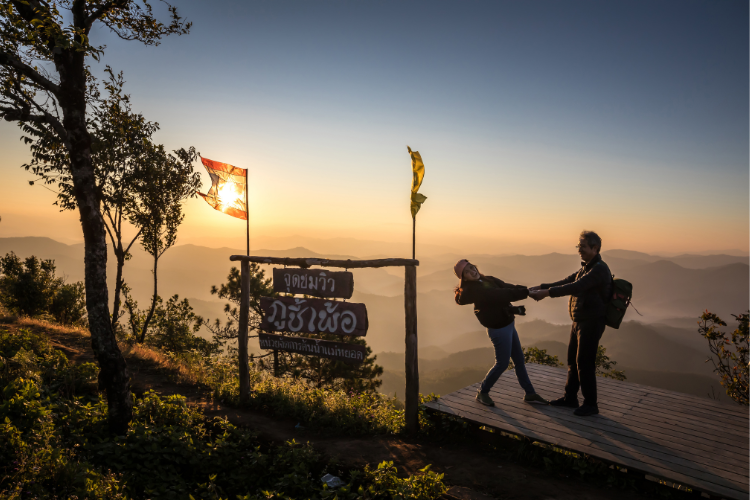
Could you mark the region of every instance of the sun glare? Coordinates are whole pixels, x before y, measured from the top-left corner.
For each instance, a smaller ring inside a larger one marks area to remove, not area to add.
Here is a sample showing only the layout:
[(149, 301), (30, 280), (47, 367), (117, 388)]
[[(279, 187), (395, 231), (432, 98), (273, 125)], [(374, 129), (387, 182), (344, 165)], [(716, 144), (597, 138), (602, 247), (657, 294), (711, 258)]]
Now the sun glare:
[(239, 186), (237, 184), (230, 182), (226, 182), (218, 191), (218, 198), (221, 203), (226, 206), (235, 206), (238, 200), (241, 198), (242, 194), (239, 190)]

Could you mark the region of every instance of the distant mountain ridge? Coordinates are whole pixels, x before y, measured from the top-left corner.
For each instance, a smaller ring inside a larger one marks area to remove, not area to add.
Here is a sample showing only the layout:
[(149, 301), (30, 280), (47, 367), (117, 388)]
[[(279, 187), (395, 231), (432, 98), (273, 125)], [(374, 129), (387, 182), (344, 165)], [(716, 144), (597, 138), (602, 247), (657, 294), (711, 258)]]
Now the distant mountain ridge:
[[(697, 318), (707, 307), (727, 320), (748, 307), (749, 298), (750, 266), (740, 257), (729, 263), (726, 256), (690, 256), (706, 268), (688, 269), (673, 260), (632, 251), (615, 250), (602, 253), (614, 275), (630, 280), (634, 285), (634, 306), (645, 316), (641, 317), (631, 310), (625, 319), (654, 323), (680, 318)], [(210, 318), (223, 318), (223, 303), (210, 293), (211, 286), (223, 283), (231, 267), (239, 265), (228, 260), (231, 254), (245, 254), (243, 250), (224, 247), (217, 249), (189, 244), (171, 248), (160, 261), (159, 291), (163, 298), (175, 294), (191, 298), (197, 313)], [(454, 303), (452, 289), (458, 283), (452, 270), (455, 260), (449, 256), (421, 258), (418, 270), (418, 326), (421, 346), (441, 345), (458, 335), (480, 329), (471, 306), (459, 307)], [(402, 268), (354, 270), (355, 293), (353, 300), (366, 303), (370, 320), (368, 342), (375, 351), (403, 350), (404, 321), (403, 304), (404, 277)], [(467, 257), (485, 273), (496, 276), (508, 282), (531, 285), (558, 280), (577, 270), (581, 264), (578, 256), (552, 253), (538, 256), (510, 255), (493, 256), (485, 254)], [(48, 238), (28, 237), (24, 238), (0, 238), (0, 256), (13, 250), (21, 257), (32, 255), (55, 259), (59, 273), (74, 281), (83, 280), (83, 245), (66, 245)], [(124, 277), (142, 306), (148, 301), (152, 286), (151, 259), (137, 244), (124, 270)], [(525, 300), (528, 314), (518, 322), (539, 319), (558, 324), (569, 324), (566, 298), (535, 301)], [(302, 246), (285, 250), (253, 250), (255, 255), (328, 258), (357, 258), (351, 255), (321, 254)], [(108, 274), (111, 286), (114, 278), (114, 259), (110, 256)], [(261, 266), (270, 274), (270, 266)]]

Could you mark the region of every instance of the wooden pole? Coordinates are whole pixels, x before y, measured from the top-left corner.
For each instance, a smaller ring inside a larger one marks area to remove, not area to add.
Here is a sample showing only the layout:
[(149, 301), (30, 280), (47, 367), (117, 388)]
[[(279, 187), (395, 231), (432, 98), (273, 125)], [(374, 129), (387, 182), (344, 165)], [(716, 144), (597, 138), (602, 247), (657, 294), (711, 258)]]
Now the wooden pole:
[(246, 252), (247, 256), (250, 256), (250, 233), (249, 220), (250, 216), (249, 211), (248, 195), (249, 173), (249, 168), (246, 172), (245, 202), (246, 208)]
[(413, 244), (412, 259), (415, 259), (415, 243), (416, 225), (416, 219), (417, 218), (413, 217)]
[(238, 332), (238, 346), (239, 368), (240, 390), (240, 403), (246, 403), (249, 397), (249, 378), (248, 355), (248, 321), (250, 297), (250, 265), (249, 261), (241, 261), (241, 295), (240, 312)]
[(407, 432), (414, 433), (418, 431), (419, 427), (418, 415), (419, 399), (418, 343), (417, 332), (417, 305), (416, 272), (416, 266), (405, 266), (405, 373), (406, 377), (405, 400), (405, 420)]
[(229, 261), (244, 261), (253, 262), (261, 264), (273, 264), (289, 266), (297, 266), (303, 268), (308, 268), (312, 266), (331, 267), (344, 268), (348, 269), (361, 268), (397, 267), (410, 266), (418, 266), (419, 262), (413, 259), (392, 258), (386, 259), (360, 260), (335, 260), (315, 258), (298, 258), (231, 255)]
[(274, 377), (278, 378), (279, 374), (279, 365), (278, 350), (274, 350), (273, 353), (273, 357)]

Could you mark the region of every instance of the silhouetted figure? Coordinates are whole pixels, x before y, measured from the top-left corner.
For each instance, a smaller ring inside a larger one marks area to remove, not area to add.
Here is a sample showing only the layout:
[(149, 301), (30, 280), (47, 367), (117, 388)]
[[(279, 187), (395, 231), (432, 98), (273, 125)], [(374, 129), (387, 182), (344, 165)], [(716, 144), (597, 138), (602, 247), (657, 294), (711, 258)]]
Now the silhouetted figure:
[(508, 284), (494, 277), (482, 275), (474, 265), (462, 258), (454, 267), (455, 274), (460, 279), (459, 286), (455, 288), (455, 300), (458, 305), (474, 304), (475, 315), (482, 325), (487, 328), (488, 335), (495, 349), (495, 363), (486, 376), (476, 397), (479, 402), (488, 406), (495, 406), (488, 393), (504, 371), (508, 368), (510, 359), (514, 362), (516, 375), (520, 385), (525, 391), (524, 402), (548, 404), (548, 402), (536, 393), (526, 371), (524, 355), (514, 323), (515, 314), (525, 314), (523, 307), (513, 307), (510, 302), (526, 299), (530, 294), (526, 286)]
[[(570, 296), (569, 309), (572, 325), (567, 357), (568, 372), (564, 396), (549, 403), (552, 405), (576, 408), (574, 413), (579, 416), (587, 416), (598, 414), (596, 376), (596, 358), (599, 342), (605, 329), (605, 319), (606, 305), (612, 293), (612, 276), (607, 265), (600, 256), (602, 239), (593, 231), (582, 231), (577, 249), (582, 259), (580, 270), (560, 281), (530, 288), (530, 296), (538, 301), (548, 297)], [(584, 397), (583, 405), (579, 406), (578, 395), (579, 387)]]

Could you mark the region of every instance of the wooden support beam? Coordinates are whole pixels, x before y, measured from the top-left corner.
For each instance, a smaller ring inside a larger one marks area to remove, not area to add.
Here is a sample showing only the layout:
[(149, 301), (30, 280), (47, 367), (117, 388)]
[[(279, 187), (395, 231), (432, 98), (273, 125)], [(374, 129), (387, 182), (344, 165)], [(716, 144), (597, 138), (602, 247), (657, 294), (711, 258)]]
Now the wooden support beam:
[(249, 398), (249, 378), (248, 355), (248, 321), (250, 298), (250, 268), (248, 260), (241, 262), (241, 296), (240, 313), (238, 331), (238, 346), (239, 368), (240, 390), (240, 403), (246, 403)]
[(396, 267), (409, 266), (418, 266), (420, 261), (412, 259), (403, 259), (397, 258), (366, 260), (335, 260), (312, 258), (293, 258), (232, 255), (230, 261), (252, 262), (262, 264), (271, 264), (302, 267), (307, 269), (311, 266), (334, 267), (347, 269), (364, 268)]
[(405, 374), (406, 381), (405, 396), (405, 420), (407, 432), (416, 433), (419, 428), (418, 416), (419, 398), (418, 344), (417, 333), (417, 310), (416, 267), (408, 264), (405, 268), (405, 290), (404, 294), (405, 302)]

